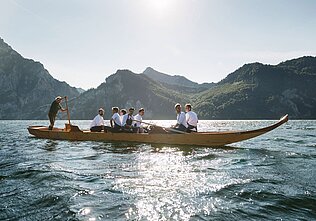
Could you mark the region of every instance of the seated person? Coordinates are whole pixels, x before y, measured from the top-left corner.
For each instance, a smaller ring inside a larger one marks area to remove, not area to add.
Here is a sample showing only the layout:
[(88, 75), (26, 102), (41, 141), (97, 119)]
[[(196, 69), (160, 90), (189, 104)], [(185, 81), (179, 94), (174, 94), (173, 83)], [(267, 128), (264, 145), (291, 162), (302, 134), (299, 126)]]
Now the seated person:
[(145, 110), (144, 112), (144, 108), (140, 108), (139, 111), (139, 113), (138, 114), (134, 116), (134, 121), (133, 119), (134, 124), (134, 128), (135, 128), (134, 132), (141, 133), (145, 132), (144, 131), (144, 130), (141, 125), (142, 121), (142, 115), (143, 117)]
[[(133, 114), (135, 109), (132, 107), (130, 108), (129, 109), (129, 114), (128, 112), (126, 122), (124, 126), (126, 126), (124, 127), (128, 129), (132, 128), (132, 126), (134, 118)], [(124, 123), (123, 121), (122, 123)]]
[(91, 123), (90, 127), (90, 131), (95, 132), (102, 132), (100, 131), (104, 130), (104, 119), (103, 117), (104, 113), (104, 109), (100, 108), (98, 111), (98, 115), (96, 116), (95, 117)]
[(173, 126), (173, 128), (177, 130), (186, 132), (188, 126), (186, 121), (186, 117), (185, 113), (181, 111), (181, 106), (178, 102), (175, 106), (175, 108), (177, 115), (177, 121), (176, 125)]
[(125, 109), (121, 109), (120, 112), (121, 126), (124, 127), (125, 127), (127, 118), (128, 117), (127, 112)]
[(119, 113), (118, 115), (119, 109), (118, 107), (112, 107), (112, 112), (113, 114), (110, 120), (111, 128), (112, 128), (112, 132), (116, 132), (121, 131), (122, 126), (121, 125), (121, 121)]
[(188, 132), (194, 131), (197, 132), (197, 128), (198, 118), (196, 113), (191, 110), (192, 108), (191, 104), (187, 104), (185, 105), (186, 113), (186, 120), (188, 127)]

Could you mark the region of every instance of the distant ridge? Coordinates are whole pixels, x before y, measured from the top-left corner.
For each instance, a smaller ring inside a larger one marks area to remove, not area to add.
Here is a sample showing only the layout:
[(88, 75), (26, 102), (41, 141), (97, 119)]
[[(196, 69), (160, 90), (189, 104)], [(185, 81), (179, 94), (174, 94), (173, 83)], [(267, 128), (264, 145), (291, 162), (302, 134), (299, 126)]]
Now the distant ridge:
[(147, 67), (143, 73), (144, 74), (150, 78), (159, 82), (174, 85), (179, 85), (187, 87), (195, 87), (199, 84), (198, 83), (191, 81), (184, 77), (179, 75), (173, 75), (173, 76), (159, 72), (150, 67)]
[(99, 106), (105, 108), (106, 120), (110, 118), (112, 105), (122, 108), (128, 108), (132, 106), (137, 109), (141, 107), (146, 108), (144, 119), (175, 119), (174, 104), (178, 102), (184, 105), (188, 102), (192, 103), (194, 111), (198, 113), (200, 119), (276, 119), (288, 112), (290, 119), (316, 119), (316, 57), (306, 56), (282, 62), (277, 65), (267, 65), (259, 63), (246, 64), (230, 74), (218, 83), (211, 83), (199, 84), (179, 75), (170, 75), (162, 73), (151, 68), (147, 68), (142, 74), (136, 74), (129, 70), (119, 70), (115, 73), (107, 77), (105, 82), (94, 88), (84, 91), (79, 88), (70, 87), (67, 83), (58, 81), (51, 76), (41, 63), (23, 57), (15, 51), (0, 38), (0, 119), (47, 119), (47, 112), (50, 104), (57, 95), (67, 95), (70, 99), (70, 109), (72, 119), (93, 119)]
[(212, 87), (216, 84), (214, 83), (207, 83), (199, 84), (179, 75), (170, 75), (157, 71), (150, 67), (147, 67), (143, 73), (143, 74), (156, 81), (162, 83), (165, 87), (176, 90), (189, 93), (194, 93), (203, 91)]

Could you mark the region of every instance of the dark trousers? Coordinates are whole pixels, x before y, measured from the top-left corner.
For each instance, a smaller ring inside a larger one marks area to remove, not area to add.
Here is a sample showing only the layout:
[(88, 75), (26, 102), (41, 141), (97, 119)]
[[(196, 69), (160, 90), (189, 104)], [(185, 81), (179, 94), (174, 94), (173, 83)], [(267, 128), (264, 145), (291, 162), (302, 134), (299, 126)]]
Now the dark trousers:
[(182, 124), (180, 124), (177, 128), (173, 128), (177, 130), (186, 132), (187, 130), (187, 128)]
[(123, 132), (122, 127), (115, 123), (114, 122), (114, 127), (109, 128), (108, 130), (112, 132), (112, 133), (116, 133)]
[(103, 128), (103, 126), (93, 126), (95, 127), (91, 127), (90, 130), (92, 132), (101, 132)]
[(49, 129), (52, 130), (52, 128), (53, 128), (57, 113), (48, 113), (48, 115), (50, 123)]
[(187, 131), (189, 132), (193, 132), (191, 131), (197, 132), (197, 127), (195, 126), (193, 126), (189, 124), (188, 125)]

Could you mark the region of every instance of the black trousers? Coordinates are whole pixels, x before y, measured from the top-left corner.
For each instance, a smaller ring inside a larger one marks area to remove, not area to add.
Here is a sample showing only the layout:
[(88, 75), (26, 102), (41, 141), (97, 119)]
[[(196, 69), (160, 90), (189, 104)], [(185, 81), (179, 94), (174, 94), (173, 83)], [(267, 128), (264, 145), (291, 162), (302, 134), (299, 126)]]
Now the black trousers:
[(91, 127), (90, 130), (92, 132), (101, 132), (103, 128), (103, 126), (93, 126), (95, 127)]
[[(188, 125), (187, 131), (190, 132), (194, 131), (196, 132), (197, 132), (197, 127), (195, 126), (193, 126), (189, 124)], [(194, 129), (195, 129), (196, 130), (194, 130)]]
[(115, 123), (114, 122), (114, 127), (112, 127), (106, 128), (113, 133), (116, 133), (123, 132), (123, 130), (121, 126), (120, 126)]
[(187, 128), (182, 124), (180, 124), (177, 128), (173, 128), (177, 130), (186, 132), (187, 130)]
[(49, 129), (52, 130), (52, 128), (53, 128), (57, 113), (50, 113), (49, 111), (48, 115), (50, 123)]

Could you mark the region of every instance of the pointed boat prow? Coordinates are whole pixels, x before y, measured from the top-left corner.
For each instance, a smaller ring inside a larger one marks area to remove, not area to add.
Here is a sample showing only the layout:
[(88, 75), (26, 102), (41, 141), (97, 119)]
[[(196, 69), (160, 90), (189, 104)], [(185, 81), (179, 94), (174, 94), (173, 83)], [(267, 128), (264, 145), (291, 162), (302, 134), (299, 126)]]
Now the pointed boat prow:
[(288, 114), (284, 115), (284, 116), (280, 118), (280, 122), (283, 122), (284, 123), (288, 121)]

